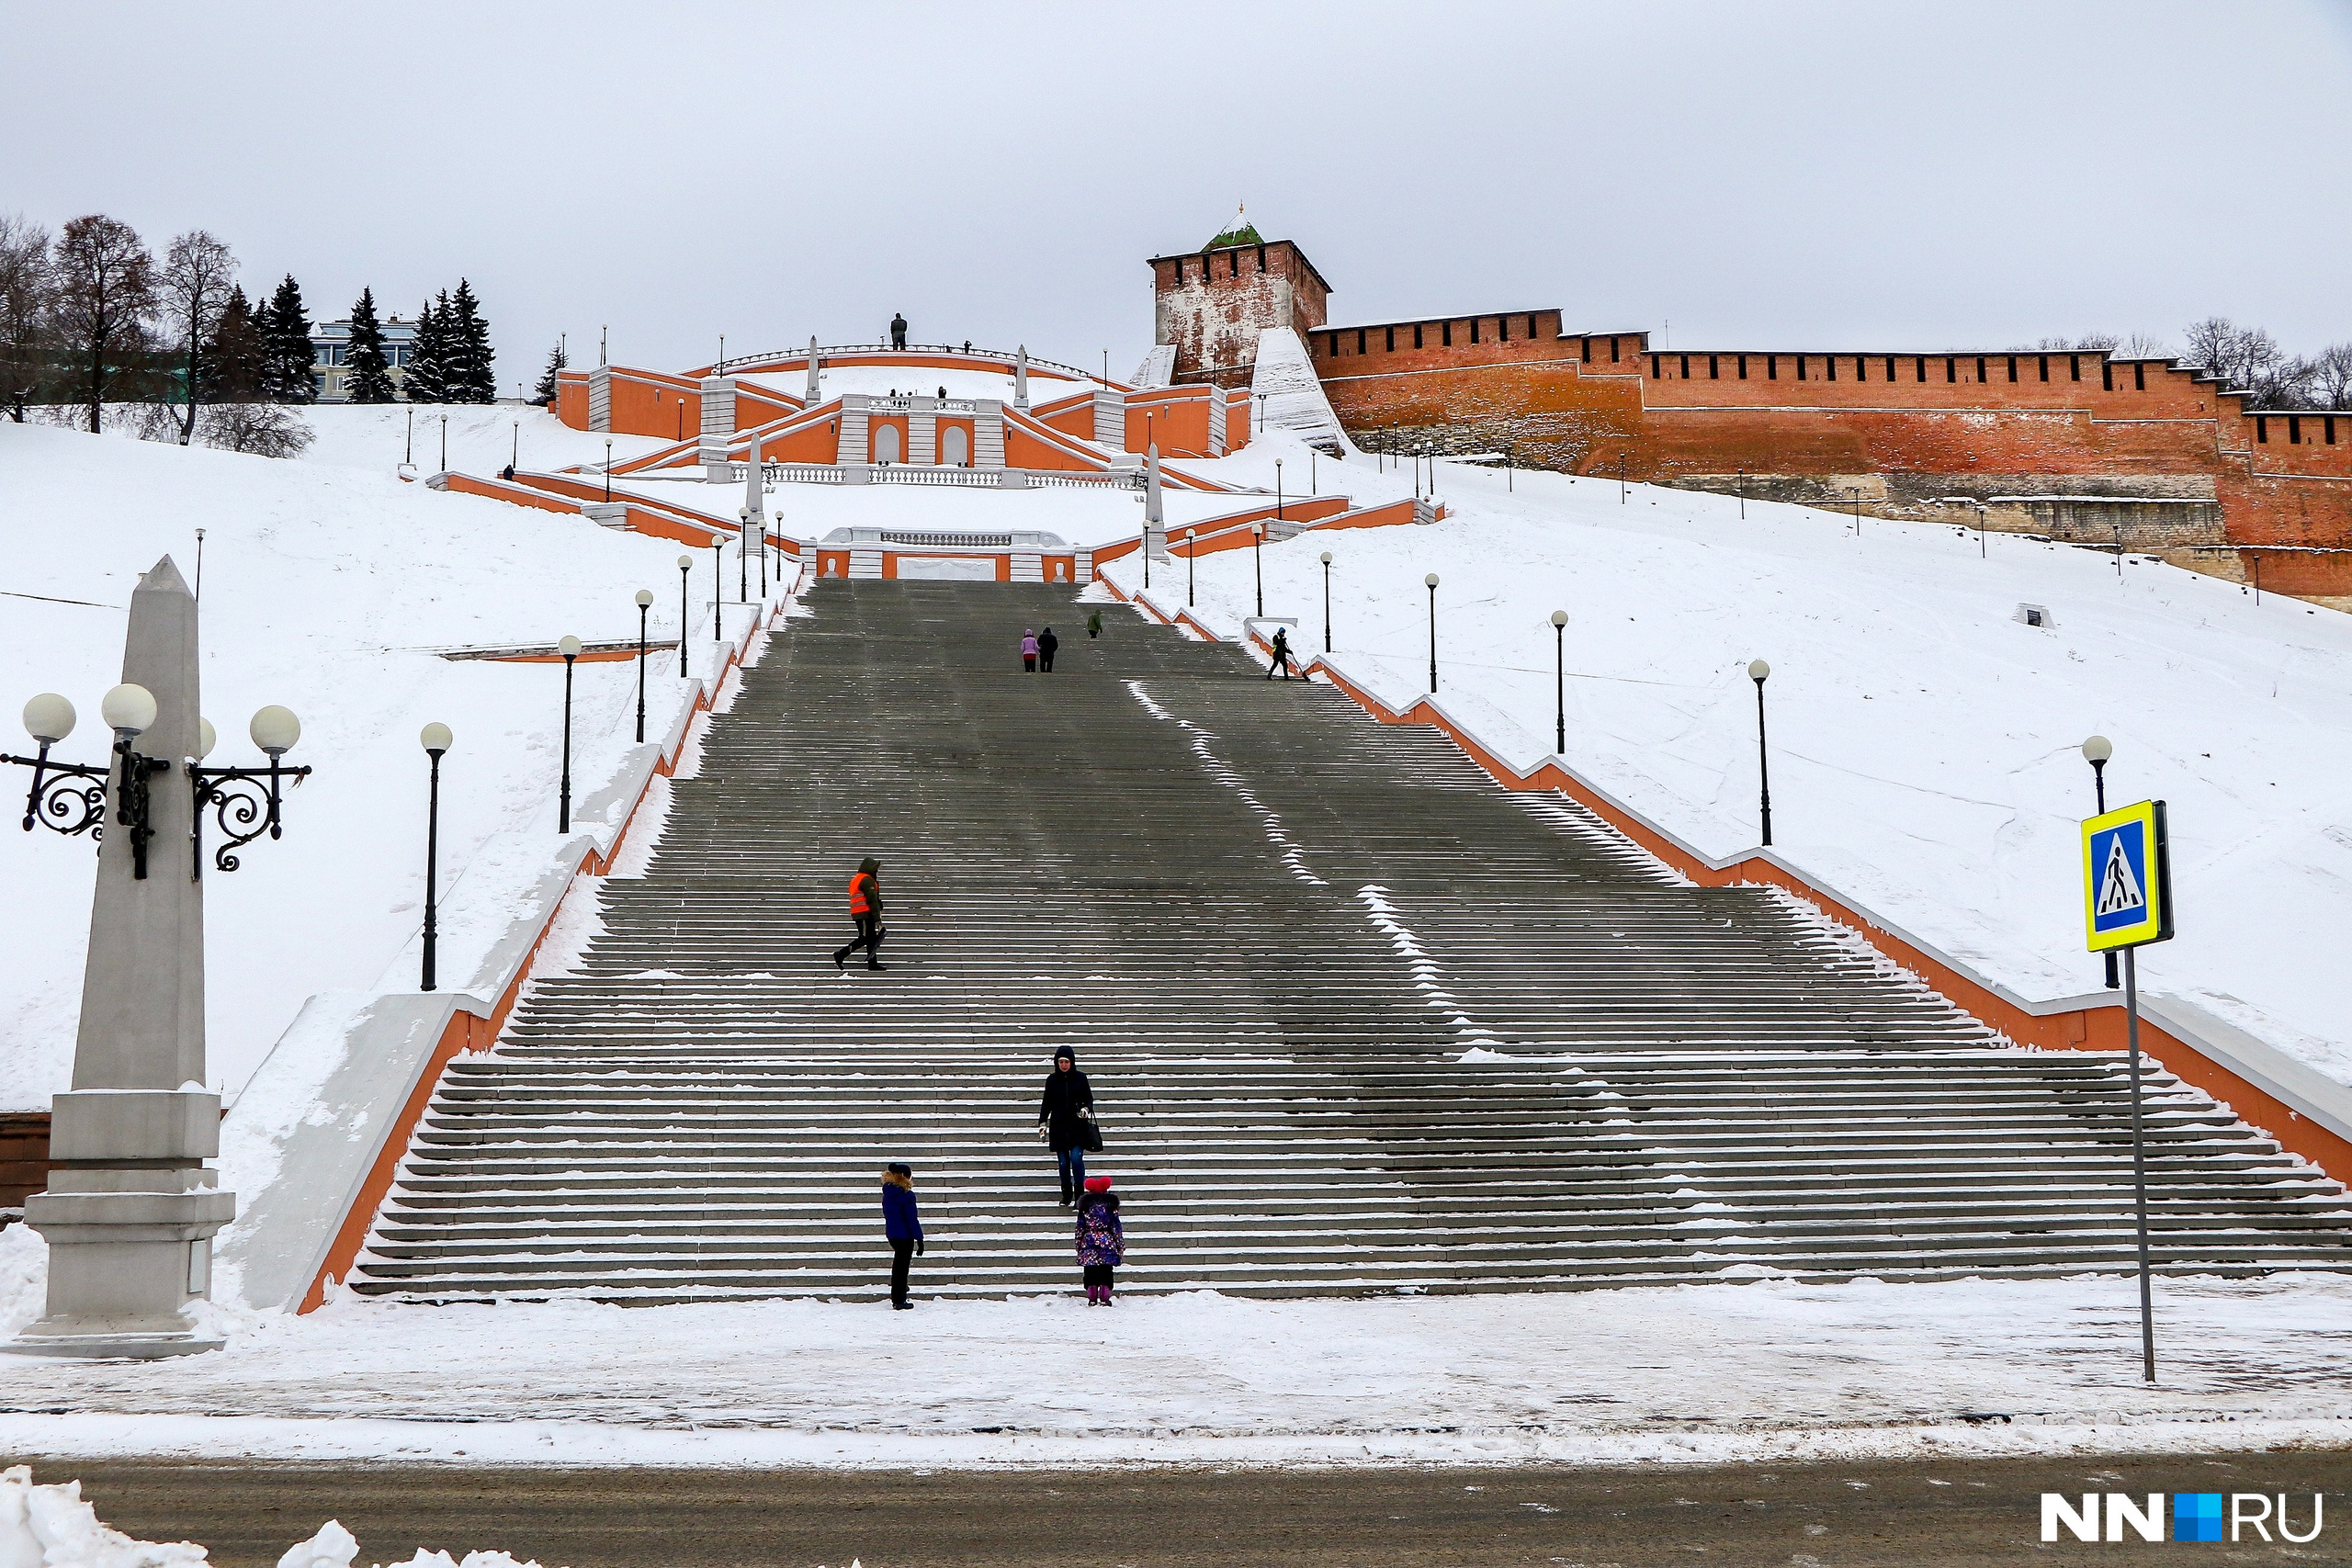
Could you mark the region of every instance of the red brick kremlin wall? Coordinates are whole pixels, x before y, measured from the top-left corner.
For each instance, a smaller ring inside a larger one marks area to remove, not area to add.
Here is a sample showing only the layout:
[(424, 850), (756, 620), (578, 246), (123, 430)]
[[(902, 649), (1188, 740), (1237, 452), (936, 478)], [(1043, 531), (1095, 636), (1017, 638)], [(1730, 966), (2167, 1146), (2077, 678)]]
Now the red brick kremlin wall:
[(1505, 450), (1530, 466), (1643, 480), (1841, 505), (1855, 500), (1876, 514), (1975, 521), (1974, 501), (1987, 502), (1992, 525), (2107, 544), (2120, 525), (2123, 542), (2231, 577), (2260, 572), (2263, 587), (2319, 597), (2352, 596), (2352, 413), (2249, 414), (2240, 397), (2165, 361), (2120, 360), (2096, 351), (1840, 353), (1661, 349), (1641, 332), (1563, 333), (1556, 311), (1534, 310), (1319, 329), (1307, 335), (1313, 362), (1340, 423), (1363, 446), (1430, 444), (1443, 451)]

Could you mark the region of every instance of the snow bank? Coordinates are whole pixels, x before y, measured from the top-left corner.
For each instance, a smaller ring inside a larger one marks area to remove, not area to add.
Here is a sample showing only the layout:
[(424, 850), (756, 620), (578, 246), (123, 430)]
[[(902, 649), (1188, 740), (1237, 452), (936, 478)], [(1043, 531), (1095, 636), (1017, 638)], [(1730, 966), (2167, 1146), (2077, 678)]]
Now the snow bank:
[[(676, 545), (545, 512), (427, 490), (375, 471), (101, 438), (51, 428), (0, 424), (0, 660), (13, 673), (0, 713), (43, 689), (63, 693), (81, 709), (83, 728), (58, 750), (69, 760), (94, 755), (96, 697), (119, 679), (125, 607), (137, 577), (167, 552), (194, 579), (197, 527), (203, 528), (204, 705), (222, 737), (215, 761), (254, 761), (245, 716), (266, 702), (287, 703), (306, 728), (291, 759), (318, 770), (286, 796), (284, 838), (253, 844), (234, 874), (208, 871), (208, 1014), (212, 1077), (234, 1093), (313, 994), (368, 992), (413, 937), (421, 918), (425, 764), (414, 737), (428, 719), (451, 724), (457, 744), (444, 762), (441, 837), (445, 978), (468, 946), (494, 941), (557, 853), (553, 815), (562, 701), (562, 666), (439, 658), (441, 649), (634, 637), (637, 588), (654, 588), (653, 637), (677, 636)], [(40, 1109), (68, 1081), (95, 861), (88, 840), (9, 832), (0, 852), (12, 897), (0, 905), (0, 938), (11, 983), (0, 995), (0, 1109)], [(575, 801), (593, 801), (631, 765), (635, 694), (632, 662), (578, 665), (573, 757)], [(666, 733), (693, 689), (663, 649), (649, 670), (650, 733)], [(689, 637), (696, 671), (710, 670), (709, 568), (698, 553)], [(328, 429), (345, 413), (381, 422), (386, 411), (309, 410)], [(514, 837), (545, 849), (484, 857), (484, 849)], [(729, 631), (739, 634), (753, 611), (729, 606)]]
[[(207, 1562), (207, 1549), (190, 1542), (164, 1543), (138, 1540), (96, 1520), (94, 1506), (81, 1498), (79, 1481), (44, 1484), (33, 1483), (30, 1468), (19, 1465), (0, 1472), (0, 1568), (164, 1568)], [(359, 1550), (356, 1538), (336, 1520), (329, 1520), (313, 1537), (291, 1547), (279, 1558), (278, 1568), (350, 1568)], [(447, 1552), (420, 1550), (400, 1568), (538, 1568), (502, 1551), (475, 1551), (458, 1562)]]
[(1306, 344), (1295, 330), (1287, 328), (1261, 329), (1256, 349), (1251, 391), (1260, 400), (1264, 430), (1287, 433), (1327, 452), (1347, 452), (1354, 450), (1329, 402)]
[[(2143, 987), (2252, 1033), (2343, 1084), (2352, 1084), (2352, 1021), (2342, 1010), (2335, 936), (2352, 914), (2352, 617), (2162, 565), (1996, 534), (1982, 547), (1973, 529), (1852, 518), (1735, 499), (1609, 481), (1442, 464), (1437, 483), (1450, 518), (1432, 526), (1312, 533), (1263, 551), (1268, 613), (1299, 615), (1306, 646), (1320, 646), (1321, 550), (1329, 549), (1336, 663), (1385, 701), (1404, 706), (1428, 686), (1429, 571), (1435, 571), (1441, 695), (1464, 727), (1517, 769), (1551, 752), (1555, 696), (1553, 609), (1566, 609), (1567, 763), (1713, 858), (1757, 844), (1755, 657), (1768, 658), (1775, 849), (1826, 889), (1851, 898), (2017, 992), (2045, 1001), (2098, 989), (2101, 965), (2082, 951), (2076, 820), (2092, 810), (2091, 776), (2076, 748), (2092, 732), (2111, 737), (2110, 800), (2169, 800), (2180, 936), (2143, 954)], [(1253, 594), (1247, 551), (1202, 558), (1196, 615), (1223, 636), (1238, 636)], [(1321, 463), (1321, 483), (1371, 502), (1411, 493), (1411, 476), (1359, 457)], [(1298, 441), (1282, 432), (1203, 471), (1231, 482), (1268, 482), (1276, 456), (1298, 471)], [(2052, 625), (2025, 626), (2019, 605), (2043, 605)], [(1122, 558), (1110, 575), (1133, 589), (1138, 564)]]
[[(231, 1330), (222, 1352), (133, 1366), (0, 1357), (0, 1400), (17, 1452), (499, 1464), (1106, 1466), (1125, 1463), (1596, 1463), (2257, 1449), (2272, 1443), (2352, 1444), (2342, 1390), (2352, 1371), (2352, 1279), (2156, 1280), (2159, 1383), (2140, 1382), (2136, 1283), (2129, 1277), (1889, 1286), (1871, 1280), (1359, 1300), (1246, 1300), (1207, 1292), (1125, 1299), (1109, 1313), (1066, 1295), (946, 1303), (923, 1301), (918, 1263), (915, 1313), (892, 1316), (885, 1303), (796, 1301), (622, 1308), (573, 1301), (455, 1309), (344, 1297), (304, 1317), (270, 1316)], [(1129, 1211), (1131, 1243), (1159, 1246), (1148, 1203)], [(1054, 1376), (1037, 1377), (1039, 1347), (1050, 1347)]]

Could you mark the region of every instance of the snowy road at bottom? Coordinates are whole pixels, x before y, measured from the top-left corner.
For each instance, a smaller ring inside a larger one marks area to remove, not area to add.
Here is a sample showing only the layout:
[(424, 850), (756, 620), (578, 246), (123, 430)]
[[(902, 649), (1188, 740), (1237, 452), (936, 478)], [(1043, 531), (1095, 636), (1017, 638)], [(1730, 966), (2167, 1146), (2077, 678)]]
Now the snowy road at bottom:
[[(1716, 1461), (2256, 1449), (2272, 1443), (2352, 1445), (2352, 1279), (2159, 1281), (2156, 1319), (2165, 1375), (2153, 1390), (2138, 1382), (2135, 1294), (2128, 1279), (1906, 1285), (1752, 1285), (1419, 1299), (1260, 1302), (1203, 1294), (1129, 1299), (1107, 1313), (1066, 1297), (931, 1304), (902, 1316), (871, 1305), (806, 1302), (621, 1309), (576, 1303), (440, 1308), (344, 1300), (305, 1318), (232, 1322), (225, 1351), (143, 1366), (0, 1358), (0, 1454), (184, 1454), (273, 1458), (448, 1457), (478, 1462), (736, 1464)], [(17, 1244), (0, 1260), (14, 1265), (14, 1317), (38, 1299)]]

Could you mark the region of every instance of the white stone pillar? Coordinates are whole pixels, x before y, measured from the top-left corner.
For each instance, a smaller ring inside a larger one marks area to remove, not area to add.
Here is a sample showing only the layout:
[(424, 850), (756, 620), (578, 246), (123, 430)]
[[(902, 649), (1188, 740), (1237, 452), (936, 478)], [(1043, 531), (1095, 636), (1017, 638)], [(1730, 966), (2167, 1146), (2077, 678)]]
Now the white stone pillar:
[(145, 877), (136, 875), (134, 833), (116, 819), (124, 783), (113, 778), (94, 897), (72, 1089), (53, 1097), (49, 1186), (27, 1201), (27, 1222), (51, 1247), (46, 1314), (6, 1348), (27, 1353), (149, 1358), (217, 1348), (220, 1341), (201, 1337), (187, 1308), (209, 1296), (211, 1236), (234, 1215), (234, 1201), (203, 1162), (219, 1152), (220, 1096), (206, 1089), (203, 884), (189, 875), (194, 804), (186, 760), (197, 750), (199, 716), (198, 613), (193, 594), (168, 556), (143, 576), (131, 597), (122, 676), (153, 694), (157, 717), (131, 744), (136, 754), (170, 764), (147, 777), (150, 808)]
[(736, 424), (736, 384), (730, 377), (706, 377), (699, 384), (701, 413), (697, 456), (708, 482), (724, 482), (734, 478), (729, 454)]
[(816, 337), (812, 334), (808, 346), (806, 387), (804, 398), (805, 406), (814, 407), (820, 400), (820, 366)]
[(1157, 443), (1153, 442), (1147, 448), (1146, 519), (1148, 526), (1159, 527), (1164, 522), (1160, 462)]
[(1017, 349), (1015, 370), (1015, 395), (1014, 405), (1017, 410), (1027, 411), (1030, 407), (1027, 362), (1024, 344)]

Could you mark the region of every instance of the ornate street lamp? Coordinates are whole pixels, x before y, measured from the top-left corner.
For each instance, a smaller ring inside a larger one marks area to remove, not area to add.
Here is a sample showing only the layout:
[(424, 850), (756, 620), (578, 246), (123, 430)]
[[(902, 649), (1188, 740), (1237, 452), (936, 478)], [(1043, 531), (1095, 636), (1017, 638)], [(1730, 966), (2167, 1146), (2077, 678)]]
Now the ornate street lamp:
[(1759, 658), (1748, 665), (1747, 672), (1755, 684), (1757, 693), (1758, 726), (1759, 779), (1759, 812), (1762, 845), (1769, 847), (1772, 842), (1769, 784), (1769, 757), (1767, 750), (1764, 687), (1771, 669), (1767, 661)]
[(419, 739), (429, 759), (428, 833), (426, 863), (421, 989), (427, 992), (436, 989), (437, 923), (437, 843), (438, 779), (441, 758), (453, 744), (452, 732), (447, 725), (433, 721), (423, 728)]
[(681, 626), (678, 637), (678, 652), (682, 680), (689, 678), (687, 635), (689, 584), (693, 560), (691, 554), (682, 553), (676, 558), (676, 564), (681, 573)]
[(711, 540), (714, 563), (713, 605), (714, 609), (714, 645), (723, 643), (723, 540), (715, 535)]
[(571, 767), (574, 664), (583, 647), (577, 637), (567, 635), (558, 644), (565, 667), (560, 795), (559, 835), (569, 834), (571, 806)]
[(203, 868), (203, 814), (209, 808), (224, 840), (213, 856), (215, 868), (225, 873), (238, 870), (241, 860), (232, 852), (266, 833), (273, 840), (282, 837), (280, 782), (290, 777), (298, 783), (312, 772), (309, 766), (288, 769), (280, 760), (300, 740), (300, 724), (291, 710), (274, 705), (259, 708), (249, 722), (249, 737), (269, 760), (266, 768), (206, 768), (199, 765), (212, 746), (213, 735), (209, 723), (200, 721), (199, 755), (187, 766), (194, 793), (194, 810), (191, 822), (192, 879), (200, 879)]
[(1193, 606), (1195, 603), (1194, 592), (1195, 575), (1194, 562), (1197, 553), (1196, 530), (1187, 529), (1184, 536), (1187, 546), (1187, 608)]
[(645, 739), (646, 699), (646, 676), (648, 617), (654, 597), (650, 590), (641, 589), (635, 594), (635, 602), (640, 612), (640, 631), (638, 656), (637, 685), (636, 741), (641, 744)]

